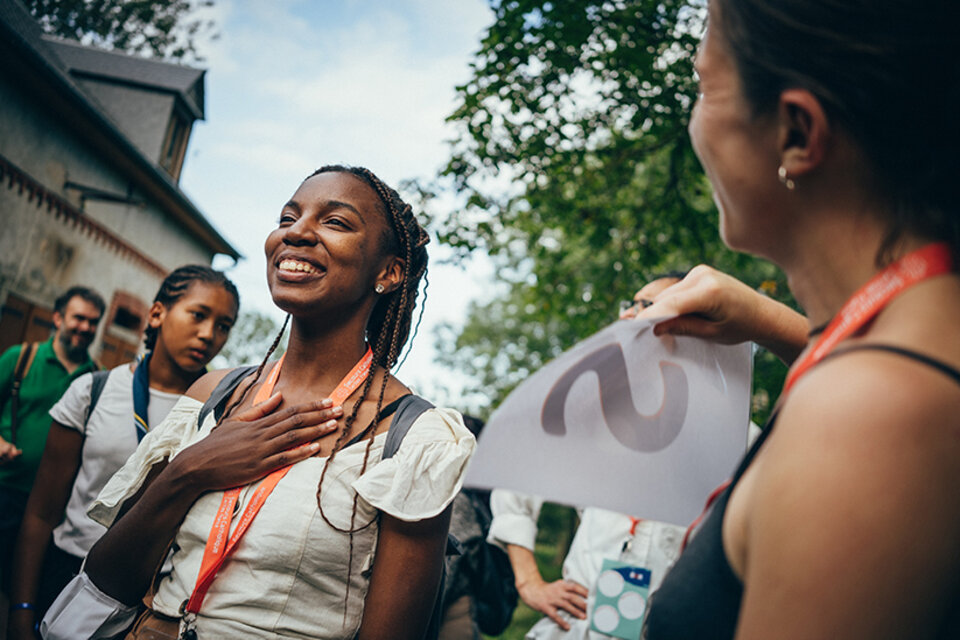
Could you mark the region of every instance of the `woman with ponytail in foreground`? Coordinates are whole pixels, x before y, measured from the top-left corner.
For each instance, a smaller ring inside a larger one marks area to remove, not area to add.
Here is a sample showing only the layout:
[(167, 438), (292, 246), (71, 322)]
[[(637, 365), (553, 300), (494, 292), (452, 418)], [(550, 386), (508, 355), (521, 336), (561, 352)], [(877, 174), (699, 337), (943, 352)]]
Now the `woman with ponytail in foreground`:
[(714, 188), (723, 240), (729, 247), (767, 258), (782, 267), (810, 325), (799, 329), (796, 315), (703, 266), (658, 296), (641, 315), (670, 319), (655, 326), (655, 334), (698, 335), (728, 342), (754, 338), (793, 364), (771, 419), (650, 601), (646, 639), (681, 640), (688, 638), (797, 639), (957, 638), (960, 627), (960, 473), (960, 277), (957, 272), (960, 221), (957, 106), (960, 68), (954, 61), (956, 30), (943, 17), (956, 7), (941, 0), (709, 0), (709, 26), (697, 57), (700, 91), (690, 124), (691, 141)]
[[(289, 314), (290, 335), (286, 353), (277, 364), (264, 362), (238, 385), (223, 405), (199, 420), (201, 407), (228, 372), (216, 372), (199, 380), (102, 492), (90, 515), (114, 524), (89, 554), (84, 573), (60, 596), (69, 610), (69, 591), (96, 591), (116, 611), (131, 612), (147, 591), (159, 563), (172, 543), (172, 572), (160, 581), (141, 626), (173, 628), (173, 638), (422, 638), (431, 616), (440, 580), (450, 510), (475, 442), (456, 411), (429, 408), (413, 424), (393, 458), (380, 460), (395, 406), (411, 392), (389, 373), (409, 335), (419, 283), (427, 267), (426, 234), (399, 195), (364, 168), (324, 167), (305, 180), (281, 212), (277, 227), (266, 239), (267, 277), (274, 303)], [(56, 627), (57, 601), (44, 623)], [(101, 628), (88, 637), (106, 637), (117, 630)]]

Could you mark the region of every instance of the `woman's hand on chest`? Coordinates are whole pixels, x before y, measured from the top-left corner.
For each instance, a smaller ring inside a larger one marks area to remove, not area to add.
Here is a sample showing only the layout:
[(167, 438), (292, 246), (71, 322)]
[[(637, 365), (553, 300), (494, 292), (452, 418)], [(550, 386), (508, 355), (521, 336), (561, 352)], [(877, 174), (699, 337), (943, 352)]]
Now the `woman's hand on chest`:
[(245, 485), (260, 479), (276, 469), (288, 466), (316, 454), (322, 448), (319, 440), (335, 432), (343, 411), (341, 407), (334, 407), (328, 399), (279, 409), (282, 399), (281, 393), (276, 393), (263, 403), (240, 411), (224, 420), (206, 437), (180, 452), (171, 462), (189, 486), (201, 492), (225, 489)]

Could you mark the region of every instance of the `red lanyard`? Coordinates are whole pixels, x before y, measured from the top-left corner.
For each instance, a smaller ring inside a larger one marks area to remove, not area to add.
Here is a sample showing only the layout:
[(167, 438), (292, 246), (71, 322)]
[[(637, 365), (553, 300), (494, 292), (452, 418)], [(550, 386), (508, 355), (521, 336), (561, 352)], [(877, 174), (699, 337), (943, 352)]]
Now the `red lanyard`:
[(874, 318), (895, 296), (911, 286), (929, 278), (949, 272), (952, 268), (952, 258), (949, 245), (945, 243), (934, 243), (912, 252), (884, 269), (853, 294), (829, 324), (818, 342), (800, 361), (796, 362), (789, 372), (781, 395), (785, 395), (795, 382), (814, 365), (823, 359), (838, 343), (858, 331)]
[[(929, 278), (950, 272), (953, 264), (950, 248), (947, 243), (934, 243), (909, 253), (874, 276), (852, 295), (829, 324), (814, 347), (790, 368), (780, 399), (780, 403), (799, 378), (820, 361), (839, 343), (865, 326), (897, 295), (911, 286)], [(688, 528), (680, 549), (685, 547), (692, 532), (702, 520), (712, 504), (729, 485), (731, 481), (727, 480), (710, 494), (703, 511)]]
[[(205, 596), (219, 569), (233, 550), (274, 488), (290, 469), (292, 465), (277, 470), (268, 475), (255, 490), (232, 535), (228, 536), (233, 513), (242, 487), (233, 488), (225, 492), (209, 534), (195, 588), (185, 607), (185, 612), (195, 614), (199, 611)], [(360, 385), (369, 373), (372, 362), (372, 351), (369, 346), (364, 356), (338, 385), (329, 397), (333, 400), (333, 406), (341, 405)], [(266, 380), (254, 396), (254, 404), (261, 403), (271, 396), (279, 375), (284, 358), (282, 357), (271, 370)]]

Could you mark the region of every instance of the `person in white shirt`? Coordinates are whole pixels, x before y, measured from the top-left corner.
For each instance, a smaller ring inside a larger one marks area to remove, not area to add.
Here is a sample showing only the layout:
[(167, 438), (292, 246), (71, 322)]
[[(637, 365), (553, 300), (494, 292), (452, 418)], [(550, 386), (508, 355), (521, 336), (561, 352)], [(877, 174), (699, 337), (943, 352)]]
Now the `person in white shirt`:
[[(150, 310), (145, 336), (146, 357), (102, 373), (86, 374), (76, 379), (49, 413), (53, 420), (40, 466), (27, 506), (16, 550), (12, 584), (14, 602), (9, 631), (10, 639), (35, 639), (34, 626), (63, 587), (78, 572), (84, 556), (106, 529), (86, 516), (86, 510), (112, 475), (124, 464), (150, 426), (159, 425), (188, 387), (206, 372), (206, 365), (222, 348), (235, 321), (240, 297), (233, 283), (220, 272), (203, 265), (186, 265), (171, 272), (162, 283)], [(90, 409), (94, 376), (105, 376), (96, 404)]]
[(519, 593), (525, 603), (545, 616), (527, 632), (528, 639), (605, 640), (610, 637), (591, 630), (589, 616), (595, 601), (595, 588), (605, 558), (650, 570), (651, 590), (656, 589), (668, 569), (678, 556), (685, 528), (676, 525), (640, 519), (597, 508), (585, 508), (580, 513), (580, 522), (563, 564), (561, 580), (545, 582), (536, 564), (533, 552), (542, 499), (499, 489), (491, 493), (491, 506), (494, 516), (488, 540), (507, 549), (515, 575)]

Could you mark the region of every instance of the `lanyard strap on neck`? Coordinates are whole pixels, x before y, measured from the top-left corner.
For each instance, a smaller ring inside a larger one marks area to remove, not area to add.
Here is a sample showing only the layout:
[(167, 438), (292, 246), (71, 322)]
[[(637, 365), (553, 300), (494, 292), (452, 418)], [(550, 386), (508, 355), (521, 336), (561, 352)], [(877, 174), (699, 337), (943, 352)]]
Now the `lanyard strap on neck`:
[(813, 366), (823, 359), (837, 344), (858, 331), (878, 315), (893, 298), (915, 284), (932, 277), (949, 272), (952, 268), (952, 256), (948, 243), (934, 243), (909, 253), (874, 276), (851, 296), (826, 328), (817, 343), (791, 369), (787, 377), (782, 394), (786, 394), (796, 381)]
[(139, 359), (133, 373), (132, 390), (134, 409), (134, 425), (138, 443), (143, 439), (149, 429), (148, 414), (148, 408), (150, 399), (149, 380), (149, 365), (152, 352), (148, 352)]
[[(233, 513), (242, 488), (238, 487), (225, 492), (208, 537), (195, 587), (184, 608), (185, 612), (195, 614), (200, 610), (203, 600), (219, 569), (236, 546), (272, 491), (289, 470), (292, 465), (274, 471), (261, 481), (240, 518), (232, 535), (228, 535)], [(360, 385), (369, 373), (372, 363), (372, 349), (368, 346), (366, 353), (329, 396), (333, 400), (334, 406), (342, 404)], [(262, 402), (270, 397), (278, 379), (284, 358), (282, 357), (271, 370), (265, 382), (258, 390), (254, 398), (254, 404)]]
[[(891, 300), (908, 288), (922, 281), (951, 271), (953, 263), (950, 248), (947, 243), (933, 243), (909, 253), (874, 276), (851, 296), (823, 332), (817, 343), (789, 371), (780, 399), (781, 403), (789, 390), (803, 374), (829, 354), (836, 345), (861, 329), (878, 315)], [(713, 491), (708, 498), (704, 510), (687, 529), (681, 545), (681, 550), (685, 548), (692, 533), (700, 523), (713, 503), (732, 482), (727, 480)]]

